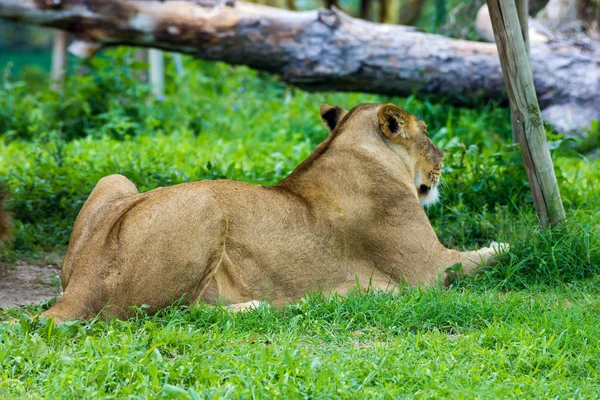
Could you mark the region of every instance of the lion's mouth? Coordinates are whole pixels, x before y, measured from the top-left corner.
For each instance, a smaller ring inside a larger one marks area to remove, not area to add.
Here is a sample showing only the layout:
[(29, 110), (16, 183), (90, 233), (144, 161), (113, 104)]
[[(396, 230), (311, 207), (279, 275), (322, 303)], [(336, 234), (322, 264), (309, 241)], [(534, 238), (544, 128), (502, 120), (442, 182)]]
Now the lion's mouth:
[(418, 188), (419, 203), (423, 206), (429, 206), (434, 204), (438, 201), (439, 197), (439, 192), (436, 185), (429, 186), (422, 183)]

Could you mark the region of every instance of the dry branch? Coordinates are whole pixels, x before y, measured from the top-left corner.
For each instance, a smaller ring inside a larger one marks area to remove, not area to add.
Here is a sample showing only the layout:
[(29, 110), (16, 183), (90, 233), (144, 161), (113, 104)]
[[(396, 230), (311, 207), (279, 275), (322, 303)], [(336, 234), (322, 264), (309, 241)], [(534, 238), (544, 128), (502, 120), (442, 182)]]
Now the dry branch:
[[(102, 45), (124, 44), (159, 48), (191, 54), (204, 59), (247, 65), (254, 68), (280, 74), (284, 81), (312, 90), (361, 91), (395, 95), (424, 94), (470, 103), (477, 98), (506, 99), (506, 94), (495, 44), (457, 40), (437, 35), (423, 33), (409, 27), (378, 24), (351, 18), (337, 9), (296, 12), (229, 0), (219, 4), (201, 0), (191, 1), (173, 0), (0, 0), (0, 16), (11, 20), (58, 28), (72, 32), (81, 40)], [(531, 59), (537, 93), (544, 116), (561, 129), (588, 126), (591, 119), (600, 119), (600, 51), (596, 48), (582, 48), (570, 42), (552, 42), (531, 46)]]

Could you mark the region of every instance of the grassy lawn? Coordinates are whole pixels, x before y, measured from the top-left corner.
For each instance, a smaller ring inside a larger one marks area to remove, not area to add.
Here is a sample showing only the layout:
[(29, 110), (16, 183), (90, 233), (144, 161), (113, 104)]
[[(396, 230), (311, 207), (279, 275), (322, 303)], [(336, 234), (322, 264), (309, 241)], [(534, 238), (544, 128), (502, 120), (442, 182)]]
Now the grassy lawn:
[(21, 319), (17, 325), (0, 325), (0, 398), (46, 397), (85, 398), (107, 397), (226, 398), (361, 398), (381, 397), (522, 398), (527, 397), (594, 398), (600, 390), (600, 230), (600, 161), (578, 153), (585, 145), (548, 132), (559, 182), (569, 218), (563, 226), (548, 232), (539, 231), (519, 150), (511, 143), (509, 112), (493, 102), (468, 109), (414, 98), (395, 98), (353, 93), (306, 93), (251, 70), (186, 60), (186, 79), (178, 78), (169, 64), (166, 97), (157, 101), (134, 77), (132, 69), (138, 68), (126, 50), (116, 50), (92, 61), (90, 75), (72, 78), (61, 95), (47, 91), (45, 77), (32, 71), (0, 82), (0, 180), (12, 193), (8, 206), (14, 217), (14, 239), (0, 253), (0, 262), (9, 263), (64, 252), (76, 214), (97, 181), (107, 174), (122, 173), (143, 191), (187, 181), (228, 178), (269, 185), (286, 176), (327, 135), (317, 113), (321, 101), (348, 107), (367, 102), (394, 102), (426, 121), (431, 139), (446, 151), (441, 203), (427, 210), (434, 227), (445, 245), (463, 250), (487, 244), (492, 240), (509, 242), (513, 247), (492, 272), (462, 281), (450, 289), (403, 288), (397, 296), (374, 293), (329, 299), (314, 295), (281, 309), (263, 309), (235, 315), (219, 307), (184, 308), (175, 306), (152, 317), (143, 316), (127, 321), (69, 323), (58, 327), (47, 321), (29, 321), (23, 316), (36, 314), (50, 305), (0, 311), (0, 320)]
[(537, 288), (508, 292), (491, 289), (454, 290), (407, 288), (397, 297), (385, 295), (360, 295), (327, 300), (314, 296), (280, 310), (261, 309), (237, 315), (218, 308), (170, 309), (154, 317), (121, 322), (74, 323), (58, 328), (48, 323), (24, 322), (14, 327), (0, 326), (0, 396), (7, 397), (61, 396), (71, 398), (123, 397), (128, 396), (182, 398), (298, 398), (302, 397), (395, 398), (401, 396), (458, 398), (595, 397), (600, 389), (600, 340), (598, 278), (587, 282), (541, 290)]

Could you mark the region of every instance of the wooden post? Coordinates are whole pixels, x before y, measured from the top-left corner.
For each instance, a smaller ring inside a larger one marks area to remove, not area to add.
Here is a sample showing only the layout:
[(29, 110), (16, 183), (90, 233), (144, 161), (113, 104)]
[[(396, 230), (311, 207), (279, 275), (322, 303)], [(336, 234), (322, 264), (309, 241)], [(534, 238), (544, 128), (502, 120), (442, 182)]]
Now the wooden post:
[(164, 95), (164, 56), (162, 51), (157, 49), (149, 49), (150, 75), (150, 81), (152, 88), (153, 92), (157, 98), (162, 99)]
[(512, 113), (515, 117), (515, 129), (520, 145), (529, 181), (537, 214), (541, 224), (545, 229), (549, 224), (556, 225), (565, 219), (565, 214), (560, 195), (546, 138), (540, 111), (533, 82), (531, 69), (521, 30), (516, 6), (514, 0), (487, 0), (490, 15)]
[(528, 13), (529, 4), (528, 0), (515, 0), (516, 4), (521, 32), (525, 45), (528, 58), (529, 58), (530, 50), (529, 37), (528, 18), (529, 14)]
[[(519, 23), (521, 28), (521, 33), (525, 44), (527, 56), (529, 62), (530, 47), (529, 43), (528, 12), (528, 0), (515, 0), (516, 5), (519, 19)], [(516, 126), (518, 123), (516, 120), (514, 113), (511, 112), (511, 118), (513, 141), (515, 143), (519, 143), (517, 135), (518, 129)]]
[(52, 54), (51, 77), (51, 88), (55, 91), (61, 91), (64, 85), (64, 81), (67, 63), (67, 48), (68, 34), (64, 31), (56, 30), (54, 36)]

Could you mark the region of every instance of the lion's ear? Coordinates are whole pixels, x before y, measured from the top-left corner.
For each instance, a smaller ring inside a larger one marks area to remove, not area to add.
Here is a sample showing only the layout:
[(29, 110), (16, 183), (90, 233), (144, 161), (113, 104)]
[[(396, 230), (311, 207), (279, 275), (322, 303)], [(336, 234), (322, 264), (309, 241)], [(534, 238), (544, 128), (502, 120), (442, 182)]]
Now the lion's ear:
[(408, 139), (412, 136), (412, 132), (409, 126), (411, 119), (411, 115), (401, 108), (393, 104), (389, 103), (382, 106), (379, 111), (378, 114), (379, 125), (381, 130), (384, 135), (391, 139), (394, 138)]
[(342, 108), (338, 106), (334, 107), (324, 103), (320, 107), (320, 112), (321, 118), (324, 123), (328, 127), (329, 132), (333, 131), (343, 116), (347, 114), (347, 111)]

